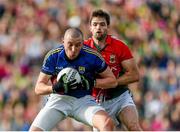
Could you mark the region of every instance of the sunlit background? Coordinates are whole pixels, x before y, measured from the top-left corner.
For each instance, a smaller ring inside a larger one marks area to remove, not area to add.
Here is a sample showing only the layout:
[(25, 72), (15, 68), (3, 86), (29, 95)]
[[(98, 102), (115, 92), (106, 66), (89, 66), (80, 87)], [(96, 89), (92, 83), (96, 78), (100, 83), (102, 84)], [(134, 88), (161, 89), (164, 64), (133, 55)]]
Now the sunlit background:
[[(44, 56), (49, 50), (59, 45), (62, 39), (64, 31), (68, 27), (79, 27), (83, 32), (86, 39), (91, 35), (89, 31), (89, 18), (92, 10), (101, 8), (110, 13), (111, 19), (110, 34), (114, 35), (125, 42), (131, 49), (138, 64), (141, 77), (140, 82), (130, 85), (139, 114), (141, 127), (145, 130), (180, 130), (180, 0), (0, 0), (0, 131), (27, 131), (30, 125), (37, 114), (46, 101), (46, 97), (34, 95), (34, 86), (41, 67)], [(90, 128), (69, 118), (60, 123), (52, 130), (92, 130)]]

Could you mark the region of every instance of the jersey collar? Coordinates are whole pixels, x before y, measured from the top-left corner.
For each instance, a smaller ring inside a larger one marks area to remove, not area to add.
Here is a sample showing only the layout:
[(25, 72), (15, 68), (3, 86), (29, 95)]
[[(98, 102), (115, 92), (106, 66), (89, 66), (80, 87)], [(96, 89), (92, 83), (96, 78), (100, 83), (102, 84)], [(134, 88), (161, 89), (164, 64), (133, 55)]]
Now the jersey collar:
[(108, 45), (110, 45), (112, 40), (111, 35), (107, 35), (105, 42), (106, 44), (104, 48), (102, 49), (98, 48), (98, 45), (95, 44), (93, 40), (93, 38), (91, 38), (91, 47), (95, 48), (99, 51), (103, 51)]

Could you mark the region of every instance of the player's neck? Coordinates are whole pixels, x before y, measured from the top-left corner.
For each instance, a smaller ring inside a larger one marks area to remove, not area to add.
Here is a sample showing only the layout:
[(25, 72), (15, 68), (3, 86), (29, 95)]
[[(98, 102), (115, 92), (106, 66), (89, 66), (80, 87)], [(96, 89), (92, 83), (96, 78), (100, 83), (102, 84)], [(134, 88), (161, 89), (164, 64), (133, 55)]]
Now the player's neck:
[(106, 39), (101, 40), (101, 41), (94, 38), (93, 37), (94, 43), (95, 48), (96, 47), (99, 52), (101, 52), (106, 46), (106, 42), (105, 41)]
[(107, 44), (105, 43), (106, 37), (104, 39), (100, 40), (99, 40), (93, 37), (94, 43), (99, 46), (101, 47), (101, 46), (103, 47)]

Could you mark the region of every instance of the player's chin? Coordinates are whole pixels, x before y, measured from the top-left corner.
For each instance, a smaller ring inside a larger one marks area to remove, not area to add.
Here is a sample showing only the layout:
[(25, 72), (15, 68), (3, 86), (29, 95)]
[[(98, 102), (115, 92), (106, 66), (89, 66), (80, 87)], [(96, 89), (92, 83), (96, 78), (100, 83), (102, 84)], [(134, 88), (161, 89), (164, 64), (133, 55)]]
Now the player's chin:
[(102, 35), (102, 33), (98, 32), (100, 33), (96, 33), (97, 38), (98, 37), (101, 37)]
[(96, 38), (96, 39), (100, 41), (103, 40), (104, 37), (102, 35)]
[(77, 55), (72, 55), (71, 57), (70, 55), (70, 60), (73, 60), (77, 58)]

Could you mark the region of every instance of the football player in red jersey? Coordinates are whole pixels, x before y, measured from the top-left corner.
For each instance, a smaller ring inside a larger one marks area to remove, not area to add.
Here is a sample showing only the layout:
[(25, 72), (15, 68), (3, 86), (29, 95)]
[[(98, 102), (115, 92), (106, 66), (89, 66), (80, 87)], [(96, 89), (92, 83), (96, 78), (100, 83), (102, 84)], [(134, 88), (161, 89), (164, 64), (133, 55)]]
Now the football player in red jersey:
[(130, 91), (127, 86), (131, 83), (136, 82), (139, 80), (139, 74), (137, 66), (130, 50), (126, 44), (125, 44), (121, 41), (110, 35), (108, 35), (108, 30), (110, 23), (110, 17), (108, 13), (102, 10), (97, 10), (92, 13), (90, 20), (90, 30), (92, 34), (92, 38), (87, 39), (89, 40), (84, 41), (85, 44), (99, 51), (104, 58), (106, 62), (110, 67), (116, 77), (118, 82), (118, 86), (116, 88), (106, 89), (102, 89), (94, 88), (92, 95), (96, 98), (96, 99), (106, 110), (111, 116), (117, 124), (118, 125), (120, 120), (127, 129), (128, 130), (133, 130), (137, 131), (141, 130), (141, 128), (139, 124), (138, 114)]

